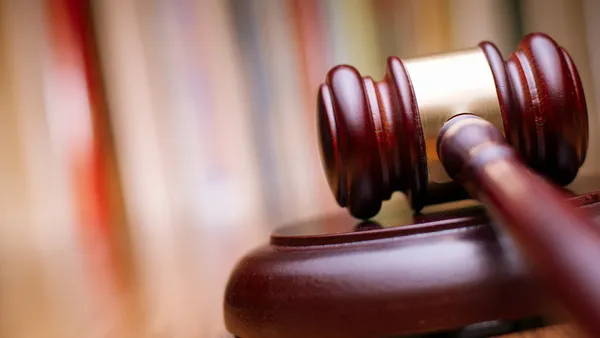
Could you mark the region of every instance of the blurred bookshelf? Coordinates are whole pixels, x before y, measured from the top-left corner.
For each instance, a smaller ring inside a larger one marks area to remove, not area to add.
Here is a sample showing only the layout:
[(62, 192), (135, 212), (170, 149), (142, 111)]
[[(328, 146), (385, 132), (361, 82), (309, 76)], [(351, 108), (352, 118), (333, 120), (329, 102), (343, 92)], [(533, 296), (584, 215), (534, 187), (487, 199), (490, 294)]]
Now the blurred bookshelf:
[(387, 56), (409, 57), (469, 47), (485, 39), (495, 42), (505, 54), (515, 48), (521, 36), (534, 30), (548, 33), (569, 51), (579, 70), (584, 84), (590, 119), (590, 150), (582, 174), (598, 173), (600, 161), (598, 107), (600, 95), (599, 1), (591, 0), (44, 0), (4, 1), (0, 1), (0, 127), (3, 140), (0, 144), (0, 265), (0, 337), (104, 337), (108, 331), (115, 337), (148, 337), (162, 334), (171, 337), (222, 337), (221, 298), (227, 273), (242, 253), (266, 240), (266, 235), (275, 226), (339, 211), (321, 171), (314, 119), (315, 93), (330, 67), (343, 63), (354, 65), (363, 73), (380, 79)]

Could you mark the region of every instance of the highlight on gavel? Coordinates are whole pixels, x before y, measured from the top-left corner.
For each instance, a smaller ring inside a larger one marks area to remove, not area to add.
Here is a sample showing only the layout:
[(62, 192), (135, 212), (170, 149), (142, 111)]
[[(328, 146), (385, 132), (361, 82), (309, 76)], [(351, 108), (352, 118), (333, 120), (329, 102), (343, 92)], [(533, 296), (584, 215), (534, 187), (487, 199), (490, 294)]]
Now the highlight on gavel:
[(584, 331), (599, 334), (600, 327), (600, 232), (583, 211), (565, 202), (565, 194), (558, 188), (573, 181), (585, 159), (588, 143), (588, 124), (585, 97), (577, 70), (568, 53), (547, 35), (536, 33), (525, 37), (506, 61), (491, 42), (482, 42), (475, 48), (448, 53), (404, 60), (390, 56), (382, 81), (376, 81), (347, 65), (337, 66), (327, 74), (326, 81), (318, 90), (317, 117), (323, 166), (331, 189), (339, 205), (347, 208), (355, 218), (367, 219), (378, 213), (382, 202), (398, 191), (405, 193), (415, 211), (444, 199), (460, 196), (458, 186), (484, 205), (499, 227), (510, 235), (541, 280)]

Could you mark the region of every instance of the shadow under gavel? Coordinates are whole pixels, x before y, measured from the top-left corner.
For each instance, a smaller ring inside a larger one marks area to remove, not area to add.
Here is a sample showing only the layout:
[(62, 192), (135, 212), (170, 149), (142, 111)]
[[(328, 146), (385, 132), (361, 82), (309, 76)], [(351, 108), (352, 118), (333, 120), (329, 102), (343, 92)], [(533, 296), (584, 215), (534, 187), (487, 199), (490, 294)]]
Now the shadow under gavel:
[(577, 70), (567, 52), (545, 34), (531, 34), (526, 37), (505, 63), (493, 44), (485, 42), (473, 49), (403, 61), (393, 57), (389, 58), (384, 80), (377, 82), (362, 76), (351, 66), (339, 66), (331, 70), (319, 91), (318, 118), (322, 159), (328, 181), (337, 202), (357, 218), (368, 219), (379, 211), (382, 201), (388, 199), (395, 190), (407, 193), (414, 211), (439, 200), (439, 191), (444, 191), (444, 198), (453, 199), (452, 191), (464, 191), (484, 204), (492, 216), (515, 241), (535, 272), (583, 330), (593, 334), (600, 332), (600, 234), (585, 212), (565, 202), (565, 196), (556, 185), (566, 185), (574, 179), (585, 158), (588, 139), (588, 126), (585, 99)]

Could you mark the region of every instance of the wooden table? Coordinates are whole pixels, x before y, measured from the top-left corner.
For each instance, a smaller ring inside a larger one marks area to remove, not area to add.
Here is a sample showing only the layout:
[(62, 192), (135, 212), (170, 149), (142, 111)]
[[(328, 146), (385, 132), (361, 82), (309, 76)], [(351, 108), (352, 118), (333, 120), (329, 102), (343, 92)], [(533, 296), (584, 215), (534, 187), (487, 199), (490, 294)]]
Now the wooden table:
[(501, 337), (508, 338), (568, 338), (577, 337), (579, 336), (574, 328), (570, 326), (566, 325), (557, 326), (549, 327), (527, 332), (504, 335)]

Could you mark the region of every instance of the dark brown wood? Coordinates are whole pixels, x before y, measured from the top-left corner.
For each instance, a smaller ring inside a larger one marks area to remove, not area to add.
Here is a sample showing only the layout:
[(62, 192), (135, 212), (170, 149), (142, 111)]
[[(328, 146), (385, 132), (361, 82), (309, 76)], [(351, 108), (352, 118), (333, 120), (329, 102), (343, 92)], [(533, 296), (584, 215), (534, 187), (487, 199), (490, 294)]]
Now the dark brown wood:
[[(344, 65), (336, 67), (329, 72), (326, 83), (320, 87), (317, 105), (317, 112), (321, 150), (323, 165), (330, 186), (340, 206), (348, 207), (353, 215), (374, 215), (380, 210), (382, 199), (389, 199), (393, 191), (405, 191), (415, 207), (423, 206), (427, 176), (425, 158), (421, 155), (424, 150), (424, 142), (414, 95), (408, 75), (401, 61), (395, 57), (390, 57), (388, 61), (384, 80), (376, 83), (369, 77), (363, 79), (355, 68)], [(381, 114), (389, 114), (383, 118), (372, 118), (380, 115), (379, 105), (387, 108), (381, 110)]]
[[(252, 251), (238, 263), (229, 280), (225, 296), (224, 312), (226, 326), (231, 333), (244, 338), (314, 337), (343, 338), (362, 337), (383, 338), (458, 328), (470, 324), (490, 320), (513, 319), (552, 314), (555, 306), (545, 295), (510, 239), (490, 226), (483, 208), (476, 208), (415, 217), (413, 225), (386, 228), (391, 224), (361, 223), (344, 213), (279, 229), (272, 234), (271, 243)], [(571, 199), (571, 204), (580, 206), (600, 221), (600, 194), (596, 193)]]
[[(484, 203), (488, 210), (514, 238), (527, 259), (531, 261), (533, 269), (543, 278), (544, 284), (560, 301), (579, 324), (593, 337), (600, 331), (600, 267), (597, 263), (600, 259), (600, 232), (591, 219), (591, 215), (564, 202), (564, 193), (525, 166), (514, 149), (507, 144), (503, 135), (490, 123), (474, 115), (466, 114), (450, 119), (443, 128), (439, 137), (438, 150), (440, 159), (451, 176), (465, 186), (471, 195)], [(564, 168), (576, 167), (582, 157), (570, 155), (576, 153), (576, 149), (568, 148), (562, 164)], [(553, 134), (563, 132), (549, 127), (547, 134), (542, 134), (546, 140), (561, 139)], [(548, 146), (566, 146), (548, 142), (546, 152), (558, 151)], [(537, 152), (542, 152), (543, 141), (538, 141)], [(541, 153), (539, 159), (547, 159)], [(582, 145), (570, 144), (575, 147)]]
[(565, 185), (571, 182), (585, 159), (588, 139), (587, 110), (581, 82), (577, 71), (568, 53), (547, 36), (542, 34), (532, 34), (525, 37), (520, 43), (516, 51), (504, 62), (497, 48), (489, 42), (483, 42), (479, 45), (484, 51), (492, 68), (496, 83), (505, 125), (505, 133), (510, 145), (518, 149), (527, 165), (559, 184)]
[[(543, 176), (562, 185), (572, 181), (584, 160), (587, 149), (587, 111), (579, 77), (569, 55), (545, 34), (529, 34), (506, 62), (490, 42), (480, 44), (493, 75), (508, 143), (496, 129), (467, 115), (454, 117), (443, 130), (438, 152), (448, 172), (474, 196), (481, 199), (504, 227), (492, 226), (483, 208), (450, 211), (439, 214), (415, 216), (413, 224), (396, 227), (375, 222), (358, 222), (346, 214), (278, 229), (271, 235), (271, 242), (245, 256), (234, 269), (227, 286), (224, 307), (227, 330), (239, 337), (387, 337), (455, 329), (470, 324), (492, 320), (508, 320), (555, 314), (554, 298), (545, 293), (545, 284), (587, 331), (600, 333), (600, 289), (593, 289), (600, 273), (592, 264), (600, 254), (600, 231), (587, 217), (600, 218), (600, 192), (570, 200), (578, 208), (566, 206), (567, 192), (547, 184)], [(457, 197), (455, 186), (432, 191), (428, 186), (427, 169), (427, 150), (412, 82), (403, 62), (393, 56), (388, 62), (383, 81), (376, 81), (345, 65), (333, 68), (318, 93), (317, 114), (322, 158), (329, 185), (339, 204), (348, 208), (352, 216), (365, 219), (374, 215), (395, 190), (405, 192), (416, 211), (427, 204)], [(544, 285), (530, 273), (529, 262), (543, 278)], [(529, 171), (518, 156), (537, 172)], [(511, 237), (499, 230), (507, 228)]]
[[(390, 56), (383, 81), (375, 82), (369, 77), (362, 77), (355, 68), (345, 65), (332, 68), (320, 89), (317, 102), (317, 113), (322, 161), (330, 187), (340, 206), (346, 207), (354, 217), (365, 219), (373, 216), (379, 211), (382, 201), (388, 199), (393, 191), (401, 191), (409, 195), (413, 208), (418, 211), (425, 205), (446, 199), (461, 198), (461, 193), (437, 192), (427, 183), (427, 150), (424, 144), (418, 108), (409, 75), (400, 59)], [(527, 164), (539, 173), (562, 185), (572, 181), (585, 158), (588, 140), (586, 103), (578, 73), (568, 53), (545, 34), (535, 33), (525, 37), (506, 62), (492, 43), (484, 42), (479, 45), (488, 60), (494, 77), (506, 134), (510, 144), (518, 149)]]

